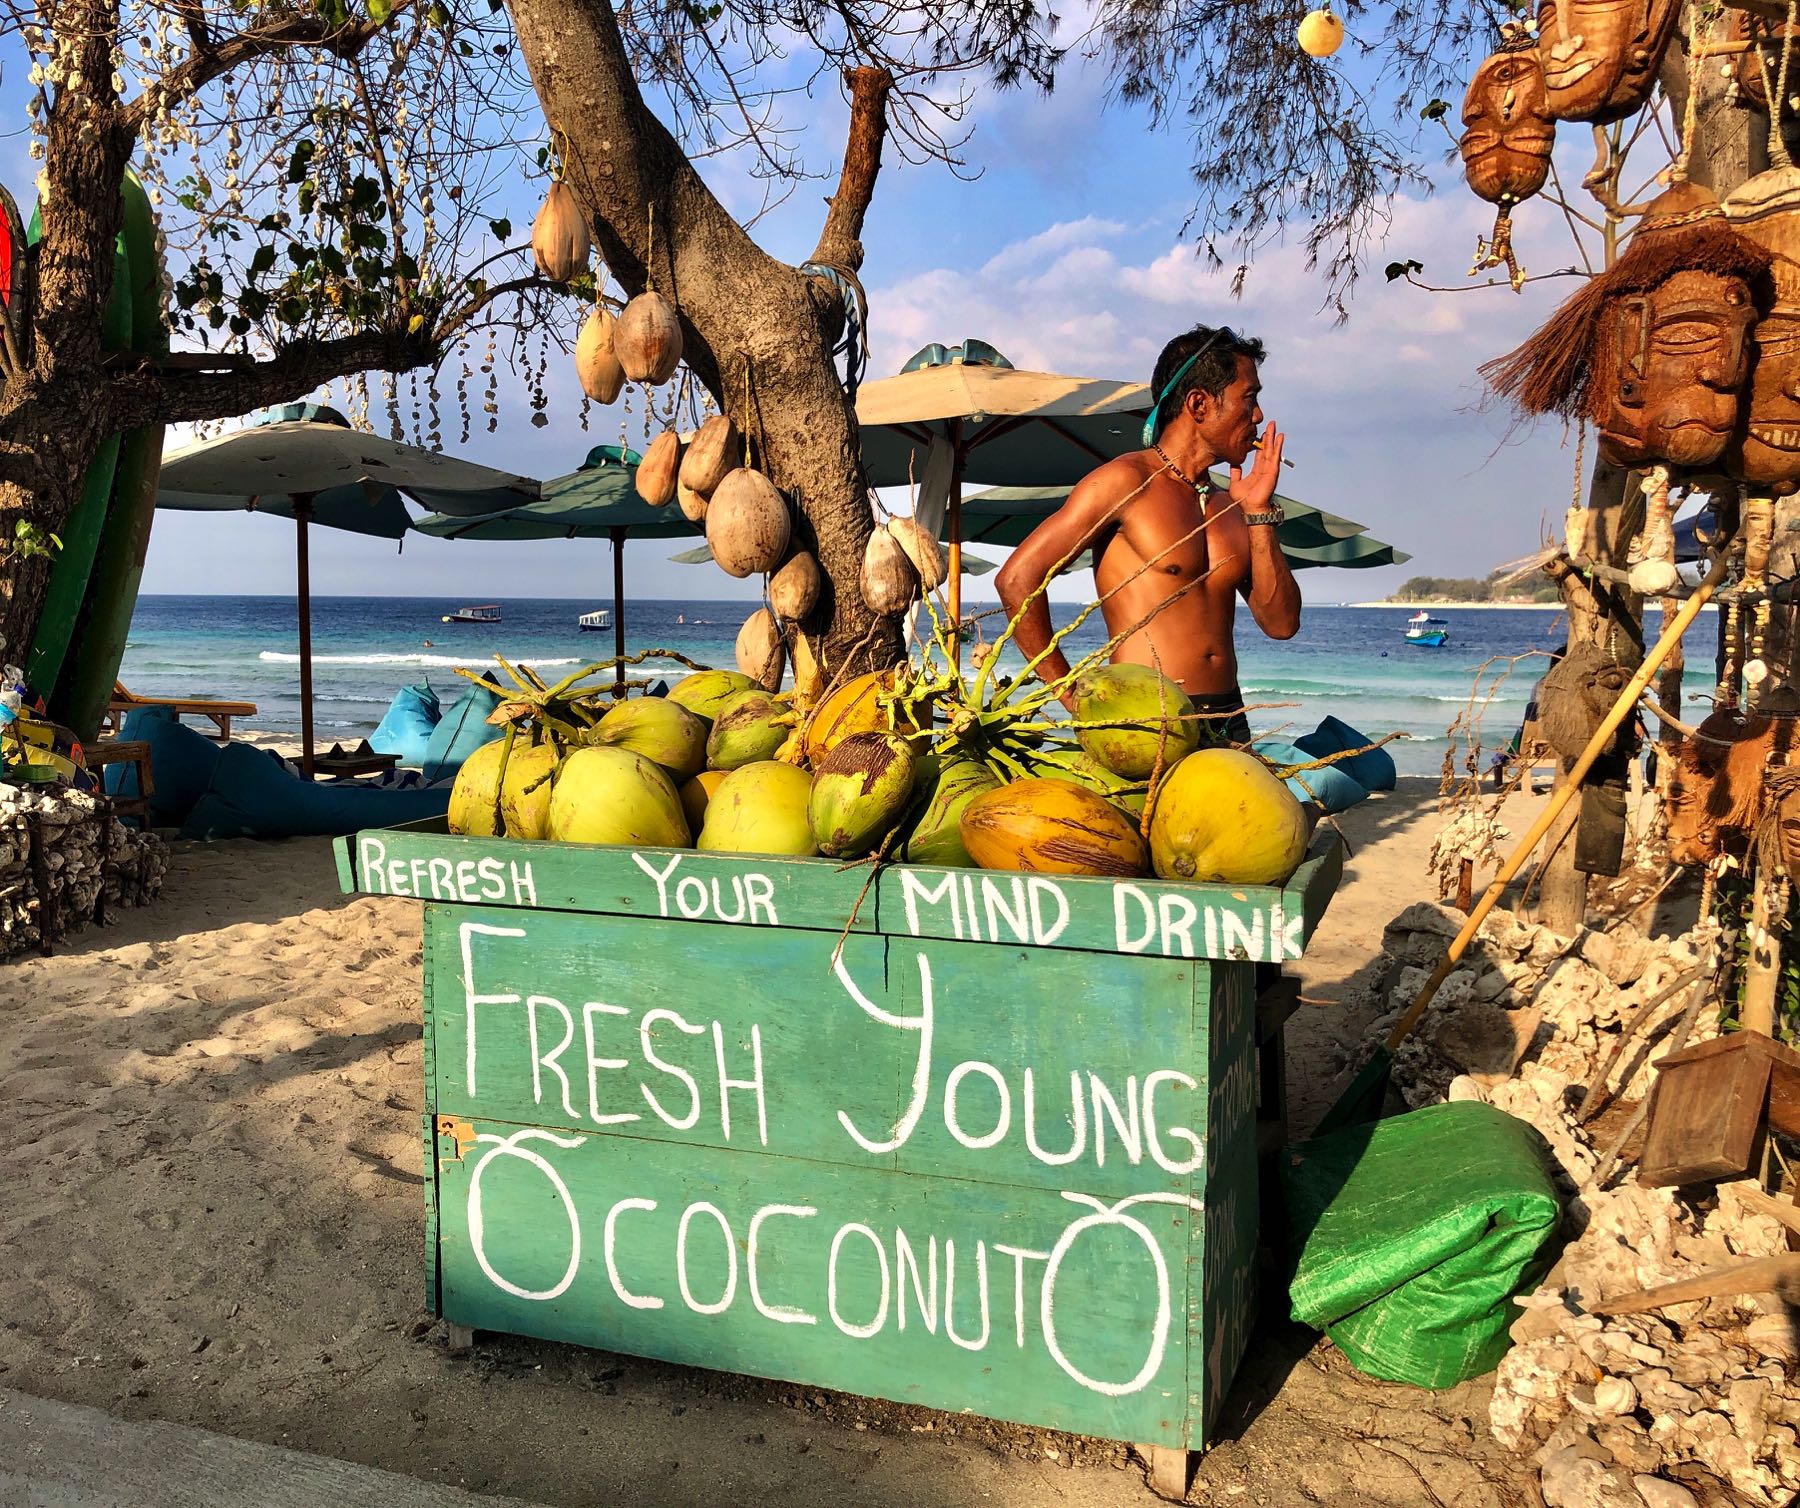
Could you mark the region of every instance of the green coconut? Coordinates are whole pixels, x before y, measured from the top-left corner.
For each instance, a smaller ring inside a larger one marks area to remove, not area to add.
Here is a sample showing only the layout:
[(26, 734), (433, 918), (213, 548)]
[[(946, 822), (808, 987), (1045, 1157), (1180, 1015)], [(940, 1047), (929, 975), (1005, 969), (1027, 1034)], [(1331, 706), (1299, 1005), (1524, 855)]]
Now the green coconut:
[(836, 858), (857, 858), (876, 850), (905, 816), (912, 794), (919, 757), (909, 742), (897, 735), (873, 731), (847, 737), (823, 757), (814, 772), (808, 811), (814, 840), (822, 854)]
[(701, 717), (664, 697), (641, 697), (620, 702), (603, 715), (591, 734), (593, 744), (617, 746), (645, 756), (664, 768), (678, 785), (705, 769), (708, 725)]
[(808, 805), (813, 782), (804, 770), (782, 762), (764, 759), (725, 773), (706, 807), (705, 823), (695, 846), (703, 851), (810, 857), (818, 852), (809, 824)]
[[(1117, 662), (1082, 675), (1075, 684), (1073, 714), (1076, 734), (1083, 749), (1112, 773), (1133, 781), (1149, 778), (1156, 764), (1160, 745), (1164, 770), (1198, 747), (1202, 737), (1199, 723), (1193, 719), (1194, 705), (1182, 688), (1150, 666)], [(1122, 727), (1083, 727), (1089, 723), (1130, 724)]]
[(1066, 747), (1039, 753), (1033, 760), (1033, 774), (1042, 778), (1068, 779), (1101, 795), (1114, 805), (1142, 816), (1147, 794), (1142, 780), (1134, 781), (1115, 773), (1084, 749)]
[(764, 690), (754, 688), (732, 694), (721, 703), (706, 745), (706, 764), (711, 769), (733, 770), (749, 764), (771, 759), (787, 739), (791, 728), (775, 720), (788, 711), (786, 704)]
[(985, 765), (970, 759), (944, 759), (926, 755), (915, 774), (914, 797), (908, 815), (908, 834), (900, 856), (909, 863), (953, 867), (974, 867), (960, 836), (959, 823), (963, 810), (974, 797), (1001, 784), (997, 776)]
[(507, 837), (539, 840), (545, 836), (559, 751), (547, 740), (531, 745), (521, 738), (516, 739), (506, 768), (501, 797), (501, 809)]
[(709, 670), (686, 676), (672, 687), (665, 699), (686, 709), (709, 723), (716, 719), (721, 704), (732, 695), (754, 688), (755, 684), (750, 677), (733, 670)]
[(503, 738), (498, 738), (474, 750), (458, 768), (452, 788), (447, 815), (448, 826), (452, 833), (475, 836), (496, 836), (496, 803), (500, 791)]
[(564, 763), (550, 803), (546, 835), (555, 841), (654, 847), (688, 847), (692, 840), (676, 787), (660, 764), (624, 748), (610, 745), (576, 749)]

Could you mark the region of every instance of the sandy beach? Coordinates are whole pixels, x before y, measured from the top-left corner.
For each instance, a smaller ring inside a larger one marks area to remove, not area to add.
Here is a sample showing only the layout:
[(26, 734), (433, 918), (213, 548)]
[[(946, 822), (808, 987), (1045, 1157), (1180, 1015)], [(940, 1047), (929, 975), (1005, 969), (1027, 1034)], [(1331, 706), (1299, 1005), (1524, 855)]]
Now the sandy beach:
[[(0, 1216), (0, 1386), (296, 1448), (546, 1504), (1139, 1504), (1151, 1500), (1124, 1446), (501, 1336), (456, 1357), (422, 1306), (420, 915), (412, 901), (340, 896), (327, 842), (176, 844), (163, 900), (69, 941), (55, 957), (9, 964), (0, 993), (0, 1051), (8, 1112), (0, 1165), (8, 1197)], [(1512, 1462), (1487, 1434), (1485, 1382), (1431, 1394), (1361, 1379), (1328, 1347), (1277, 1319), (1264, 1324), (1228, 1410), (1231, 1436), (1202, 1461), (1191, 1502), (1503, 1506), (1518, 1500)], [(1426, 895), (1436, 782), (1412, 779), (1340, 819), (1352, 851), (1346, 880), (1301, 970), (1305, 1007), (1289, 1030), (1289, 1070), (1298, 1121), (1310, 1121), (1364, 1041), (1363, 1011), (1352, 1009), (1385, 923), (1407, 899)]]

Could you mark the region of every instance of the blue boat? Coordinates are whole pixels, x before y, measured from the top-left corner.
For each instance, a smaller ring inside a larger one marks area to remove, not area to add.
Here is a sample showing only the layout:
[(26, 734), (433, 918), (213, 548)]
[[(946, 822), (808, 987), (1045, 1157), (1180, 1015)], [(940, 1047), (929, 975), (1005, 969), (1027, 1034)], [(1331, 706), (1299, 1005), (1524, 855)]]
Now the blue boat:
[(1448, 621), (1440, 618), (1434, 618), (1422, 610), (1408, 620), (1404, 638), (1410, 646), (1436, 648), (1445, 647), (1448, 640)]

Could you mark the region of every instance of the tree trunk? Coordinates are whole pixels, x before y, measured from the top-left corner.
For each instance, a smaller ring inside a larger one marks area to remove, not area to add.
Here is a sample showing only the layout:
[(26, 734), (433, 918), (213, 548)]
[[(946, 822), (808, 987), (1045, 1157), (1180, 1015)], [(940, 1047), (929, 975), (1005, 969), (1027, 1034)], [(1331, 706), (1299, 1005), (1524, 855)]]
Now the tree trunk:
[[(797, 541), (815, 550), (826, 583), (810, 623), (828, 677), (855, 653), (854, 670), (893, 664), (902, 654), (898, 619), (878, 619), (863, 602), (857, 582), (874, 517), (863, 475), (855, 413), (829, 355), (843, 322), (842, 294), (831, 280), (785, 265), (764, 253), (707, 188), (673, 137), (644, 105), (608, 0), (511, 0), (515, 30), (553, 137), (563, 146), (567, 176), (585, 210), (607, 269), (631, 296), (653, 287), (679, 308), (687, 363), (755, 445), (755, 460), (797, 509)], [(860, 227), (879, 167), (889, 75), (862, 68), (851, 75), (854, 112), (844, 171), (813, 260), (854, 273), (862, 262)]]

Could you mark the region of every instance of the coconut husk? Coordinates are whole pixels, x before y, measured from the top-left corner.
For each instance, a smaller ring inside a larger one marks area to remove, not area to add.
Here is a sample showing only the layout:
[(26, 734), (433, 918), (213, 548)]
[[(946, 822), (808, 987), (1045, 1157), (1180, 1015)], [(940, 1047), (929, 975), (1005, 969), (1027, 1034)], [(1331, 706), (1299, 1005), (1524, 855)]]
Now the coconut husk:
[(609, 405), (618, 398), (624, 386), (625, 374), (613, 348), (613, 318), (603, 306), (596, 306), (584, 322), (576, 343), (575, 358), (577, 374), (584, 392), (591, 400)]
[(778, 690), (785, 670), (786, 650), (776, 620), (767, 608), (760, 608), (746, 619), (736, 639), (735, 654), (738, 670), (770, 692)]
[(736, 425), (728, 415), (718, 414), (710, 418), (699, 428), (684, 454), (679, 477), (681, 485), (698, 494), (710, 496), (727, 474), (739, 465), (742, 451), (741, 439)]
[(886, 528), (900, 546), (917, 573), (923, 590), (930, 593), (944, 582), (947, 572), (943, 553), (936, 538), (912, 517), (896, 517), (888, 520)]
[(677, 478), (681, 452), (680, 438), (675, 430), (669, 429), (659, 434), (646, 450), (638, 466), (635, 483), (639, 495), (653, 507), (663, 507), (675, 499)]
[(534, 221), (531, 240), (536, 265), (542, 276), (554, 283), (565, 284), (586, 269), (592, 244), (587, 224), (572, 190), (561, 180), (552, 183), (543, 205)]
[(678, 316), (674, 307), (657, 292), (647, 291), (631, 299), (620, 316), (614, 331), (614, 348), (629, 380), (655, 385), (667, 381), (674, 373), (682, 357), (683, 339)]
[(791, 535), (791, 519), (786, 502), (772, 482), (758, 471), (741, 467), (728, 473), (710, 495), (705, 518), (706, 535), (717, 565), (738, 579), (775, 569), (785, 555)]
[(1680, 182), (1657, 197), (1613, 268), (1596, 276), (1560, 306), (1538, 330), (1514, 351), (1483, 364), (1479, 371), (1490, 387), (1526, 413), (1595, 418), (1598, 397), (1593, 388), (1596, 336), (1607, 302), (1622, 295), (1650, 292), (1678, 271), (1697, 271), (1754, 282), (1769, 270), (1771, 253), (1732, 229), (1712, 192), (1693, 182)]
[(861, 594), (868, 608), (879, 616), (894, 616), (904, 611), (918, 595), (920, 584), (918, 573), (897, 540), (883, 528), (873, 530), (866, 547), (859, 582)]
[(816, 561), (809, 552), (803, 550), (794, 554), (772, 577), (769, 588), (770, 604), (776, 615), (782, 620), (797, 621), (808, 616), (817, 604), (821, 587), (821, 575)]

